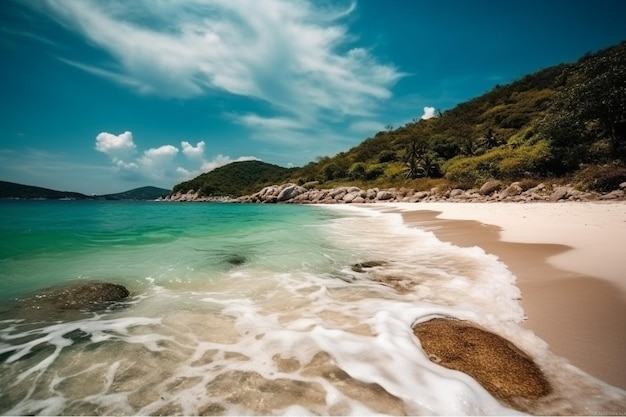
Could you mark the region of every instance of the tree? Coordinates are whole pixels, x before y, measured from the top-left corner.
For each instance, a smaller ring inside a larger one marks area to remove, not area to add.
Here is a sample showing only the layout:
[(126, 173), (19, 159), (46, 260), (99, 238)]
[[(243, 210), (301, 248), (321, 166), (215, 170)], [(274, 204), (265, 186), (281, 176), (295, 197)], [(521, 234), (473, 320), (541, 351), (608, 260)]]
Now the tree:
[(437, 155), (431, 150), (429, 150), (425, 141), (419, 141), (417, 138), (412, 139), (405, 157), (405, 162), (406, 166), (405, 177), (410, 179), (414, 179), (422, 177), (430, 177), (438, 173), (439, 168)]
[(566, 171), (577, 169), (581, 163), (594, 162), (603, 162), (594, 160), (604, 155), (605, 161), (619, 159), (626, 163), (626, 42), (617, 47), (593, 57), (584, 58), (577, 64), (576, 71), (566, 74), (566, 85), (561, 93), (557, 95), (549, 110), (548, 116), (543, 125), (543, 131), (563, 157), (559, 160), (562, 169)]
[(348, 172), (349, 175), (352, 179), (357, 180), (364, 179), (366, 175), (366, 167), (365, 163), (361, 162), (357, 162), (357, 163), (352, 164)]

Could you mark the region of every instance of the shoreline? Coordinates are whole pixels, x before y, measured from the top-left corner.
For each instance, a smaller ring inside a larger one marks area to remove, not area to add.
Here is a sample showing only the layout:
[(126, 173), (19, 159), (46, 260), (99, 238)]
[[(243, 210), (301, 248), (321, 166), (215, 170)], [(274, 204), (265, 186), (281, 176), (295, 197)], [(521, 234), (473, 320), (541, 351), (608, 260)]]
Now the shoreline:
[(497, 256), (517, 278), (517, 284), (522, 294), (521, 305), (527, 317), (522, 326), (531, 330), (549, 344), (550, 350), (589, 374), (619, 388), (626, 389), (626, 364), (623, 360), (626, 344), (626, 280), (621, 275), (626, 269), (626, 259), (620, 252), (626, 239), (626, 204), (621, 203), (525, 204), (496, 203), (492, 204), (425, 203), (417, 204), (391, 203), (376, 206), (383, 211), (400, 211), (407, 225), (432, 231), (439, 239), (462, 247), (479, 246), (486, 252)]

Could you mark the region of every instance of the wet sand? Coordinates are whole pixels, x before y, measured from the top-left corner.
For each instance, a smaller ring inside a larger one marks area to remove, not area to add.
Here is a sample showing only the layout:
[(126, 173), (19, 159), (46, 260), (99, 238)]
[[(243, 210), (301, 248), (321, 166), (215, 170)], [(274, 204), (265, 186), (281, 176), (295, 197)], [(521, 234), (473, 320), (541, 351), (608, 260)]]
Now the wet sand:
[[(458, 213), (460, 203), (444, 203), (436, 205), (424, 204), (394, 205), (402, 210), (405, 223), (433, 231), (439, 239), (461, 246), (479, 246), (487, 252), (498, 256), (518, 278), (517, 284), (523, 294), (521, 304), (528, 318), (523, 325), (531, 330), (548, 343), (554, 353), (567, 359), (578, 368), (612, 385), (626, 389), (626, 362), (623, 358), (626, 347), (626, 299), (623, 288), (614, 281), (621, 276), (620, 268), (626, 280), (626, 269), (622, 268), (626, 259), (626, 254), (620, 259), (615, 254), (600, 259), (590, 250), (586, 251), (576, 238), (569, 239), (566, 233), (550, 234), (543, 233), (536, 241), (552, 241), (556, 243), (534, 243), (505, 241), (502, 237), (503, 231), (507, 231), (507, 223), (515, 223), (519, 208), (514, 209), (512, 217), (502, 216), (502, 209), (506, 212), (508, 208), (484, 205), (480, 216), (467, 213), (468, 218), (485, 217), (484, 211), (497, 209), (500, 213), (492, 219), (498, 226), (473, 220), (442, 219), (446, 214), (446, 204), (455, 206), (450, 216), (458, 218), (463, 215)], [(597, 268), (611, 271), (610, 276), (600, 278), (572, 268), (562, 269), (547, 261), (561, 255), (571, 253), (575, 248), (578, 263), (589, 267), (601, 263)], [(610, 243), (623, 249), (626, 238), (626, 221), (626, 217), (586, 231), (591, 244), (593, 240), (592, 234), (612, 228), (606, 238), (621, 239)], [(562, 204), (556, 205), (543, 204), (536, 212), (567, 210)], [(566, 245), (570, 241), (578, 247)], [(530, 240), (517, 234), (522, 240)], [(540, 223), (542, 219), (533, 219)]]

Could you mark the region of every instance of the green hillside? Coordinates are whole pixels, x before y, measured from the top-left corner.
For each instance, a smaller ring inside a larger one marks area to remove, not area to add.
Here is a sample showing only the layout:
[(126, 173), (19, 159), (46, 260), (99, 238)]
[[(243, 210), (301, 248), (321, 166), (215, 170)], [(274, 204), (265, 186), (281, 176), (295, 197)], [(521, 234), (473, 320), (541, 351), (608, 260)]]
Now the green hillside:
[(72, 192), (54, 190), (40, 187), (25, 185), (4, 181), (0, 181), (0, 199), (74, 199), (81, 200), (91, 198), (83, 194)]
[(282, 183), (290, 178), (293, 174), (295, 170), (282, 167), (255, 160), (253, 161), (245, 161), (232, 163), (203, 174), (191, 180), (179, 184), (174, 187), (173, 192), (175, 193), (179, 191), (186, 192), (190, 190), (199, 191), (201, 196), (239, 196), (255, 192), (267, 185)]
[(401, 127), (380, 132), (351, 149), (331, 157), (321, 157), (301, 168), (290, 170), (257, 162), (232, 164), (176, 186), (175, 191), (200, 190), (205, 195), (228, 194), (234, 196), (258, 191), (263, 185), (289, 180), (301, 184), (316, 180), (324, 187), (351, 184), (359, 186), (400, 187), (427, 189), (434, 185), (464, 188), (476, 187), (489, 179), (513, 181), (525, 180), (527, 184), (546, 179), (571, 182), (580, 189), (609, 190), (626, 180), (626, 41), (594, 54), (587, 54), (576, 63), (554, 66), (526, 76), (508, 85), (497, 85), (488, 93), (457, 106), (429, 120), (415, 120)]

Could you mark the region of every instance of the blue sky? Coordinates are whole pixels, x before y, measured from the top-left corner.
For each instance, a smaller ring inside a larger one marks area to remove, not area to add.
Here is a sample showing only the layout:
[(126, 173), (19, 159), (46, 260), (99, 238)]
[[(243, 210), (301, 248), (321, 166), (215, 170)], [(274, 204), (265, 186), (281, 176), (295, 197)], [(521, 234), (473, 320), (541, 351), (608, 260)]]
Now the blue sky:
[(399, 126), (430, 112), (426, 108), (446, 109), (541, 68), (567, 62), (626, 39), (626, 2), (615, 0), (526, 0), (522, 1), (468, 0), (429, 1), (413, 0), (180, 0), (3, 0), (0, 9), (0, 180), (93, 194), (119, 192), (147, 184), (166, 188), (231, 161), (256, 159), (283, 166), (301, 166), (321, 156), (344, 152), (389, 125)]

